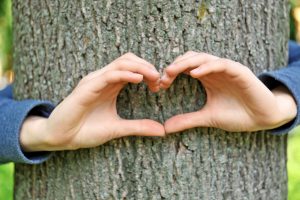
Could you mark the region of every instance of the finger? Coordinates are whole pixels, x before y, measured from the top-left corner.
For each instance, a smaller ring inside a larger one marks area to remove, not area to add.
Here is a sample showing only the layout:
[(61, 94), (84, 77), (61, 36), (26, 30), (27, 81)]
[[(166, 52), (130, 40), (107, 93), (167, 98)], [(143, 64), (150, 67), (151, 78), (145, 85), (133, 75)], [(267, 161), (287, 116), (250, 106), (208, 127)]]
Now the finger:
[(174, 77), (171, 77), (166, 74), (165, 73), (162, 77), (161, 81), (160, 79), (159, 87), (163, 89), (168, 89), (174, 81), (176, 79), (175, 75)]
[(189, 51), (184, 54), (177, 57), (173, 62), (174, 63), (179, 62), (191, 56), (194, 56), (200, 54), (197, 52), (193, 51)]
[[(164, 75), (165, 77), (163, 78), (163, 82), (161, 79), (159, 83), (159, 88), (166, 89), (168, 89), (174, 81), (176, 78), (176, 76), (172, 77), (167, 76), (169, 75)], [(190, 70), (186, 70), (182, 72), (185, 73), (183, 74), (190, 75)]]
[[(98, 103), (100, 96), (109, 99), (113, 100), (118, 94), (121, 88), (128, 82), (133, 83), (138, 83), (142, 81), (143, 77), (142, 75), (126, 71), (108, 71), (100, 76), (95, 78), (88, 81), (84, 84), (78, 85), (66, 99), (62, 103), (57, 106), (62, 108), (66, 111), (72, 112), (72, 116), (67, 121), (78, 121), (88, 111), (87, 107), (91, 107), (94, 103)], [(114, 86), (116, 83), (116, 87), (111, 87), (109, 93), (101, 91), (108, 86)]]
[(109, 84), (128, 83), (136, 83), (134, 84), (140, 83), (143, 79), (143, 75), (141, 74), (135, 73), (128, 71), (112, 71), (107, 73), (107, 74), (108, 75), (104, 74), (106, 76), (104, 80)]
[(160, 89), (159, 84), (159, 80), (155, 81), (157, 82), (152, 82), (145, 80), (145, 82), (148, 86), (150, 90), (150, 91), (154, 92), (158, 92)]
[(116, 66), (115, 68), (119, 70), (126, 70), (137, 73), (141, 74), (144, 76), (144, 80), (147, 85), (152, 92), (157, 92), (159, 89), (159, 81), (160, 75), (157, 71), (147, 67), (141, 63), (136, 61), (134, 61), (127, 59), (121, 59), (114, 63)]
[(116, 131), (116, 136), (114, 137), (134, 136), (165, 136), (165, 132), (164, 127), (163, 125), (155, 121), (146, 119), (136, 120), (127, 120), (121, 119), (118, 127)]
[(179, 74), (185, 72), (185, 73), (192, 69), (197, 67), (200, 65), (213, 60), (218, 59), (218, 57), (211, 55), (203, 53), (200, 53), (196, 55), (194, 54), (192, 54), (179, 61), (175, 63), (173, 63), (169, 66), (167, 67), (165, 71), (166, 71), (165, 75), (161, 78), (161, 83), (169, 87), (178, 75)]
[(152, 69), (156, 71), (157, 71), (157, 70), (154, 65), (153, 65), (149, 62), (142, 58), (130, 52), (128, 53), (127, 53), (117, 59), (119, 59), (126, 58), (138, 61), (138, 62), (143, 63), (143, 64), (151, 69)]
[[(146, 73), (142, 75), (144, 75), (146, 79), (149, 79), (149, 81), (156, 81), (160, 76), (159, 72), (156, 69), (152, 64), (141, 58), (131, 53), (127, 53), (117, 59), (108, 65), (103, 68), (90, 73), (84, 78), (84, 81), (80, 81), (80, 84), (82, 84), (89, 80), (99, 76), (104, 73), (108, 71), (115, 70), (126, 70), (134, 72), (138, 72), (142, 74), (142, 72)], [(147, 69), (148, 67), (148, 70), (144, 70)], [(121, 65), (124, 64), (124, 66)]]
[[(163, 75), (161, 80), (160, 81), (160, 88), (166, 89), (170, 87), (171, 83), (174, 81), (176, 77), (170, 77), (166, 72), (166, 68), (164, 71), (164, 75)], [(176, 58), (173, 63), (174, 63), (178, 62), (185, 59), (190, 56), (198, 54), (199, 53), (192, 51), (190, 51), (184, 54), (185, 55), (180, 55), (177, 57)], [(189, 70), (187, 70), (182, 73), (184, 73), (189, 75)], [(172, 64), (172, 63), (170, 64), (171, 66)]]
[(166, 68), (166, 74), (168, 74), (170, 76), (176, 76), (180, 73), (184, 72), (186, 70), (195, 68), (202, 64), (213, 60), (218, 59), (218, 57), (209, 54), (203, 53), (189, 53), (189, 54), (182, 59), (181, 59), (177, 62), (172, 63), (171, 65)]
[(173, 133), (185, 130), (192, 128), (199, 127), (209, 127), (211, 123), (210, 122), (210, 118), (208, 112), (204, 110), (200, 110), (200, 111), (183, 114), (177, 115), (167, 120), (164, 125), (166, 133), (166, 134)]
[(106, 87), (111, 84), (117, 84), (136, 83), (140, 83), (143, 79), (143, 75), (136, 73), (135, 73), (128, 71), (108, 71), (104, 73), (85, 82), (85, 84), (81, 84), (74, 90), (78, 93), (81, 93), (90, 92), (98, 94), (100, 91)]
[(180, 55), (176, 57), (173, 62), (176, 62), (180, 60), (183, 56), (184, 55)]
[(159, 83), (158, 83), (160, 75), (158, 72), (153, 70), (138, 62), (129, 60), (130, 59), (120, 59), (120, 60), (114, 63), (109, 64), (114, 66), (113, 67), (111, 66), (106, 69), (103, 69), (92, 73), (85, 77), (80, 81), (78, 85), (80, 85), (87, 84), (90, 80), (97, 79), (101, 77), (109, 72), (120, 71), (126, 71), (134, 73), (141, 74), (144, 78), (146, 82), (150, 85), (154, 87), (154, 85), (159, 86)]
[(141, 74), (145, 77), (144, 78), (151, 82), (156, 82), (158, 79), (159, 81), (160, 76), (159, 72), (158, 72), (154, 69), (152, 69), (146, 66), (142, 63), (135, 60), (128, 59), (126, 58), (122, 58), (124, 59), (120, 59), (115, 62), (111, 63), (113, 69), (116, 70), (129, 71)]
[(219, 59), (208, 62), (201, 65), (197, 68), (190, 71), (190, 75), (195, 78), (199, 78), (205, 76), (209, 74), (218, 73), (224, 73), (228, 75), (230, 75), (231, 78), (233, 78), (240, 75), (242, 71), (249, 70), (248, 68), (234, 61), (227, 59), (222, 59)]

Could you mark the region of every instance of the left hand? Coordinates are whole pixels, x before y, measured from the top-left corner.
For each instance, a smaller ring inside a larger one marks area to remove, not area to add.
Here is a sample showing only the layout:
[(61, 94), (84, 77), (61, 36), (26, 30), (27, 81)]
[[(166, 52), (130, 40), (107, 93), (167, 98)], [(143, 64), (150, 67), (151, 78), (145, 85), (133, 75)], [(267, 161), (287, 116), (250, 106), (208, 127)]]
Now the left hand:
[(88, 148), (98, 146), (115, 138), (133, 135), (146, 136), (165, 136), (164, 126), (155, 121), (147, 119), (126, 120), (119, 117), (116, 107), (116, 103), (118, 95), (122, 88), (128, 83), (132, 83), (136, 84), (145, 81), (148, 85), (151, 91), (155, 92), (159, 90), (159, 74), (153, 65), (131, 53), (127, 53), (103, 68), (92, 73), (83, 78), (69, 96), (68, 96), (56, 107), (48, 118), (33, 116), (28, 117), (23, 124), (20, 136), (20, 142), (24, 151), (42, 151), (71, 150), (81, 148)]
[(271, 129), (278, 127), (292, 120), (296, 116), (297, 110), (295, 101), (286, 88), (282, 86), (271, 91), (255, 76), (249, 68), (239, 63), (226, 59), (219, 58), (215, 56), (203, 53), (189, 52), (184, 55), (177, 58), (171, 65), (166, 68), (165, 73), (161, 80), (160, 86), (166, 89), (170, 86), (176, 77), (181, 73), (185, 73), (199, 80), (205, 88), (207, 96), (207, 102), (203, 108), (194, 112), (184, 114), (180, 114), (169, 119), (165, 123), (165, 127), (166, 133), (176, 132), (195, 127), (214, 127), (223, 129), (227, 131), (253, 131)]

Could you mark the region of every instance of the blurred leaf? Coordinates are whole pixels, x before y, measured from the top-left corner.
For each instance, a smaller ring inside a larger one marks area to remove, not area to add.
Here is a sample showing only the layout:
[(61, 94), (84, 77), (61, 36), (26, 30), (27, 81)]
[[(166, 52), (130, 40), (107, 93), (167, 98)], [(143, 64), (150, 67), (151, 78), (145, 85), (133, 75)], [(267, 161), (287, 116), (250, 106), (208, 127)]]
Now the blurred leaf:
[[(11, 0), (0, 0), (0, 67), (5, 67), (3, 68), (7, 69), (11, 68), (12, 41), (12, 27), (11, 4)], [(12, 162), (11, 164), (1, 165), (0, 166), (0, 200), (12, 200), (13, 198), (13, 174), (14, 168)]]
[(295, 7), (296, 7), (300, 6), (300, 0), (290, 0), (290, 3), (292, 8)]
[(1, 11), (0, 18), (0, 68), (2, 65), (2, 67), (4, 71), (8, 70), (12, 68), (12, 61), (11, 57), (12, 53), (12, 23), (11, 4), (11, 0), (0, 0), (0, 13)]
[(296, 129), (290, 134), (288, 142), (288, 182), (289, 196), (289, 200), (300, 200), (300, 150), (300, 127)]
[(13, 177), (14, 167), (13, 163), (9, 163), (11, 164), (0, 165), (0, 199), (7, 200), (12, 200), (13, 198)]
[(6, 9), (7, 0), (1, 0), (0, 3), (0, 17), (3, 17), (5, 15)]

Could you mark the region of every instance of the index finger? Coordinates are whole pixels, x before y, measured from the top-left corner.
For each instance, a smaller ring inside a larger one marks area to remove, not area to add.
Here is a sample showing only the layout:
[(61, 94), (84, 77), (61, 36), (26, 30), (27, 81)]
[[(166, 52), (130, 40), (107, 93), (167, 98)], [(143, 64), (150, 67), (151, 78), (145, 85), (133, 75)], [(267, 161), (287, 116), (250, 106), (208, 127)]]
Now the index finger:
[(209, 54), (203, 53), (200, 53), (196, 54), (191, 54), (191, 55), (179, 60), (180, 61), (175, 62), (168, 66), (165, 70), (165, 74), (161, 79), (161, 83), (165, 85), (165, 86), (169, 86), (179, 74), (185, 72), (185, 71), (193, 69), (207, 62), (209, 62), (218, 59), (218, 57)]
[(120, 59), (125, 58), (138, 61), (138, 62), (142, 63), (149, 68), (155, 71), (157, 71), (156, 67), (152, 64), (146, 60), (130, 52), (129, 52), (125, 54), (115, 60), (115, 61)]
[(193, 54), (178, 61), (173, 63), (167, 67), (165, 71), (170, 76), (177, 76), (178, 74), (183, 72), (189, 69), (192, 69), (197, 67), (207, 62), (209, 62), (218, 59), (218, 57), (209, 54), (203, 53), (199, 53), (197, 54)]

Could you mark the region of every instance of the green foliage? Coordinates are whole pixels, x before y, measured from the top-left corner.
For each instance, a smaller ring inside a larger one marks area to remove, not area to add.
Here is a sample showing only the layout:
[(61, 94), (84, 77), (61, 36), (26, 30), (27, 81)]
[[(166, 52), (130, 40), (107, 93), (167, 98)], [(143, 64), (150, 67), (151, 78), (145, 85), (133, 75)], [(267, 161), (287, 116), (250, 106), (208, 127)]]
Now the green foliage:
[(294, 133), (289, 136), (288, 147), (288, 176), (289, 180), (288, 184), (289, 190), (289, 200), (300, 200), (300, 127), (294, 131)]
[[(12, 37), (12, 27), (11, 4), (11, 0), (0, 0), (0, 67), (4, 67), (4, 69), (8, 69), (11, 68), (11, 61)], [(0, 165), (0, 200), (12, 200), (13, 198), (13, 174), (14, 168), (12, 163), (10, 164)]]
[(292, 12), (293, 8), (294, 8), (300, 5), (300, 0), (290, 0), (291, 9), (290, 16), (290, 39), (295, 40), (296, 32), (295, 25), (295, 21), (293, 17)]
[(5, 12), (6, 8), (5, 10), (7, 2), (8, 1), (0, 1), (0, 17), (4, 17), (5, 16)]
[(12, 200), (13, 198), (13, 174), (14, 168), (12, 163), (9, 163), (11, 164), (0, 165), (0, 199), (3, 200)]
[(291, 40), (295, 40), (296, 32), (295, 24), (295, 20), (293, 19), (292, 12), (290, 12), (290, 38)]
[(4, 69), (4, 70), (11, 69), (12, 67), (12, 61), (11, 57), (12, 53), (12, 23), (11, 4), (11, 0), (1, 0), (0, 3), (0, 62), (0, 66), (1, 68), (1, 64)]
[(300, 6), (300, 0), (290, 0), (291, 7), (295, 7)]

